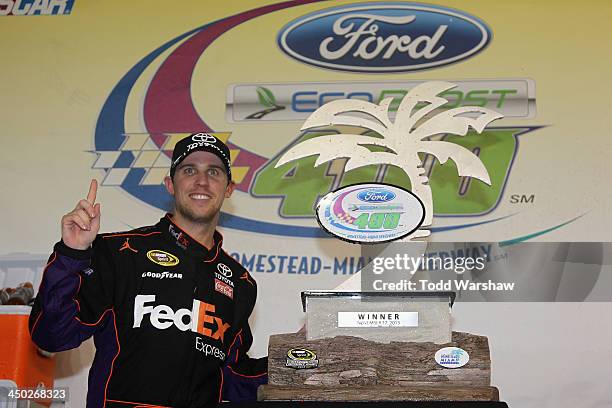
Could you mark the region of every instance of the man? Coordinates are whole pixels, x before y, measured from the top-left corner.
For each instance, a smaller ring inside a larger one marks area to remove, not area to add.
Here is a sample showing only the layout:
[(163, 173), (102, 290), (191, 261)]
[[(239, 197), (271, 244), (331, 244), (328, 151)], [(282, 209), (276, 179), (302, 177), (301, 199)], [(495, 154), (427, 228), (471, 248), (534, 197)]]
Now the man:
[(76, 208), (61, 219), (62, 240), (57, 243), (45, 271), (30, 319), (30, 332), (35, 343), (45, 350), (60, 351), (75, 348), (93, 334), (97, 352), (89, 373), (87, 406), (107, 408), (145, 406), (198, 407), (215, 405), (222, 399), (238, 401), (254, 399), (257, 385), (267, 382), (267, 359), (250, 359), (246, 353), (253, 341), (248, 320), (255, 303), (256, 285), (249, 273), (222, 249), (222, 237), (216, 230), (222, 204), (233, 192), (229, 148), (212, 135), (199, 132), (181, 140), (175, 145), (169, 177), (164, 180), (167, 190), (174, 198), (174, 214), (168, 214), (156, 224), (127, 232), (98, 235), (101, 213), (100, 203), (96, 203), (97, 182), (92, 180), (87, 198), (78, 202)]

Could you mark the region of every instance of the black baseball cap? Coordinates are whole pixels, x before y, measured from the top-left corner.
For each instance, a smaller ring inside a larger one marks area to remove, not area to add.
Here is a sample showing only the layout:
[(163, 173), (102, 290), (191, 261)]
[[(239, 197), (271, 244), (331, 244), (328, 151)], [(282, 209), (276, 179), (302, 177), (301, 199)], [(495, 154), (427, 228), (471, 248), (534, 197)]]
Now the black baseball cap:
[(177, 167), (188, 155), (196, 151), (204, 151), (212, 153), (219, 157), (224, 165), (228, 179), (231, 180), (231, 173), (230, 152), (228, 147), (219, 139), (210, 133), (194, 133), (189, 136), (184, 138), (177, 142), (173, 150), (172, 161), (170, 169), (170, 175), (173, 179)]

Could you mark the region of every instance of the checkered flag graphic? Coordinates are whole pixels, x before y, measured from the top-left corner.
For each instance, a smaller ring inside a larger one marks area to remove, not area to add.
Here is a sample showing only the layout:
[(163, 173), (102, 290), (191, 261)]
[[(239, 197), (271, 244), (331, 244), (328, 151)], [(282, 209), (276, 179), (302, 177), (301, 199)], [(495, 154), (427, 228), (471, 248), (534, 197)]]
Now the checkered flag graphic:
[[(156, 135), (155, 140), (166, 140), (160, 145), (154, 142), (154, 136), (148, 133), (124, 133), (125, 140), (118, 150), (110, 151), (98, 150), (94, 152), (98, 157), (91, 168), (107, 170), (101, 184), (105, 186), (120, 186), (130, 177), (139, 177), (138, 184), (144, 186), (154, 186), (163, 184), (164, 177), (169, 175), (172, 151), (177, 142), (192, 133), (169, 133)], [(232, 170), (235, 181), (239, 183), (246, 173), (246, 170), (239, 167)], [(226, 144), (231, 133), (227, 132), (210, 133)], [(229, 149), (232, 163), (239, 152), (238, 149)]]

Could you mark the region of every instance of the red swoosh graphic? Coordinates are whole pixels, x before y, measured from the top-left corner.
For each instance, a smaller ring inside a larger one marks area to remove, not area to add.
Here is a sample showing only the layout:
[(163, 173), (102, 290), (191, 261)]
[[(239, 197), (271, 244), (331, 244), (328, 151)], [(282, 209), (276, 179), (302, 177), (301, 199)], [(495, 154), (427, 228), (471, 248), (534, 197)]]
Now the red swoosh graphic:
[[(143, 111), (145, 125), (153, 140), (160, 148), (168, 137), (163, 133), (187, 133), (199, 131), (214, 132), (196, 112), (191, 96), (191, 81), (196, 64), (207, 47), (220, 36), (234, 27), (240, 24), (262, 15), (285, 8), (316, 2), (322, 0), (295, 0), (267, 6), (251, 10), (226, 18), (208, 26), (183, 43), (163, 62), (153, 78), (146, 94)], [(238, 186), (239, 190), (248, 191), (254, 171), (263, 165), (268, 160), (251, 152), (243, 151), (236, 158), (232, 166), (245, 166), (250, 167), (248, 174)], [(228, 143), (229, 149), (237, 149), (236, 145)]]

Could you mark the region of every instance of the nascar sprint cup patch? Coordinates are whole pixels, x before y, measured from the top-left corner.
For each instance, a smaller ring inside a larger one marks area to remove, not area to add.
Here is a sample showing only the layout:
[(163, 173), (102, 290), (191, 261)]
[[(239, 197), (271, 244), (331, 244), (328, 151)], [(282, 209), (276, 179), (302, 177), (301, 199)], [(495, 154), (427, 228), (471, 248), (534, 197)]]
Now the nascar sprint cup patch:
[(298, 369), (304, 369), (315, 368), (319, 366), (319, 361), (315, 353), (309, 350), (301, 348), (294, 348), (287, 351), (286, 367)]

